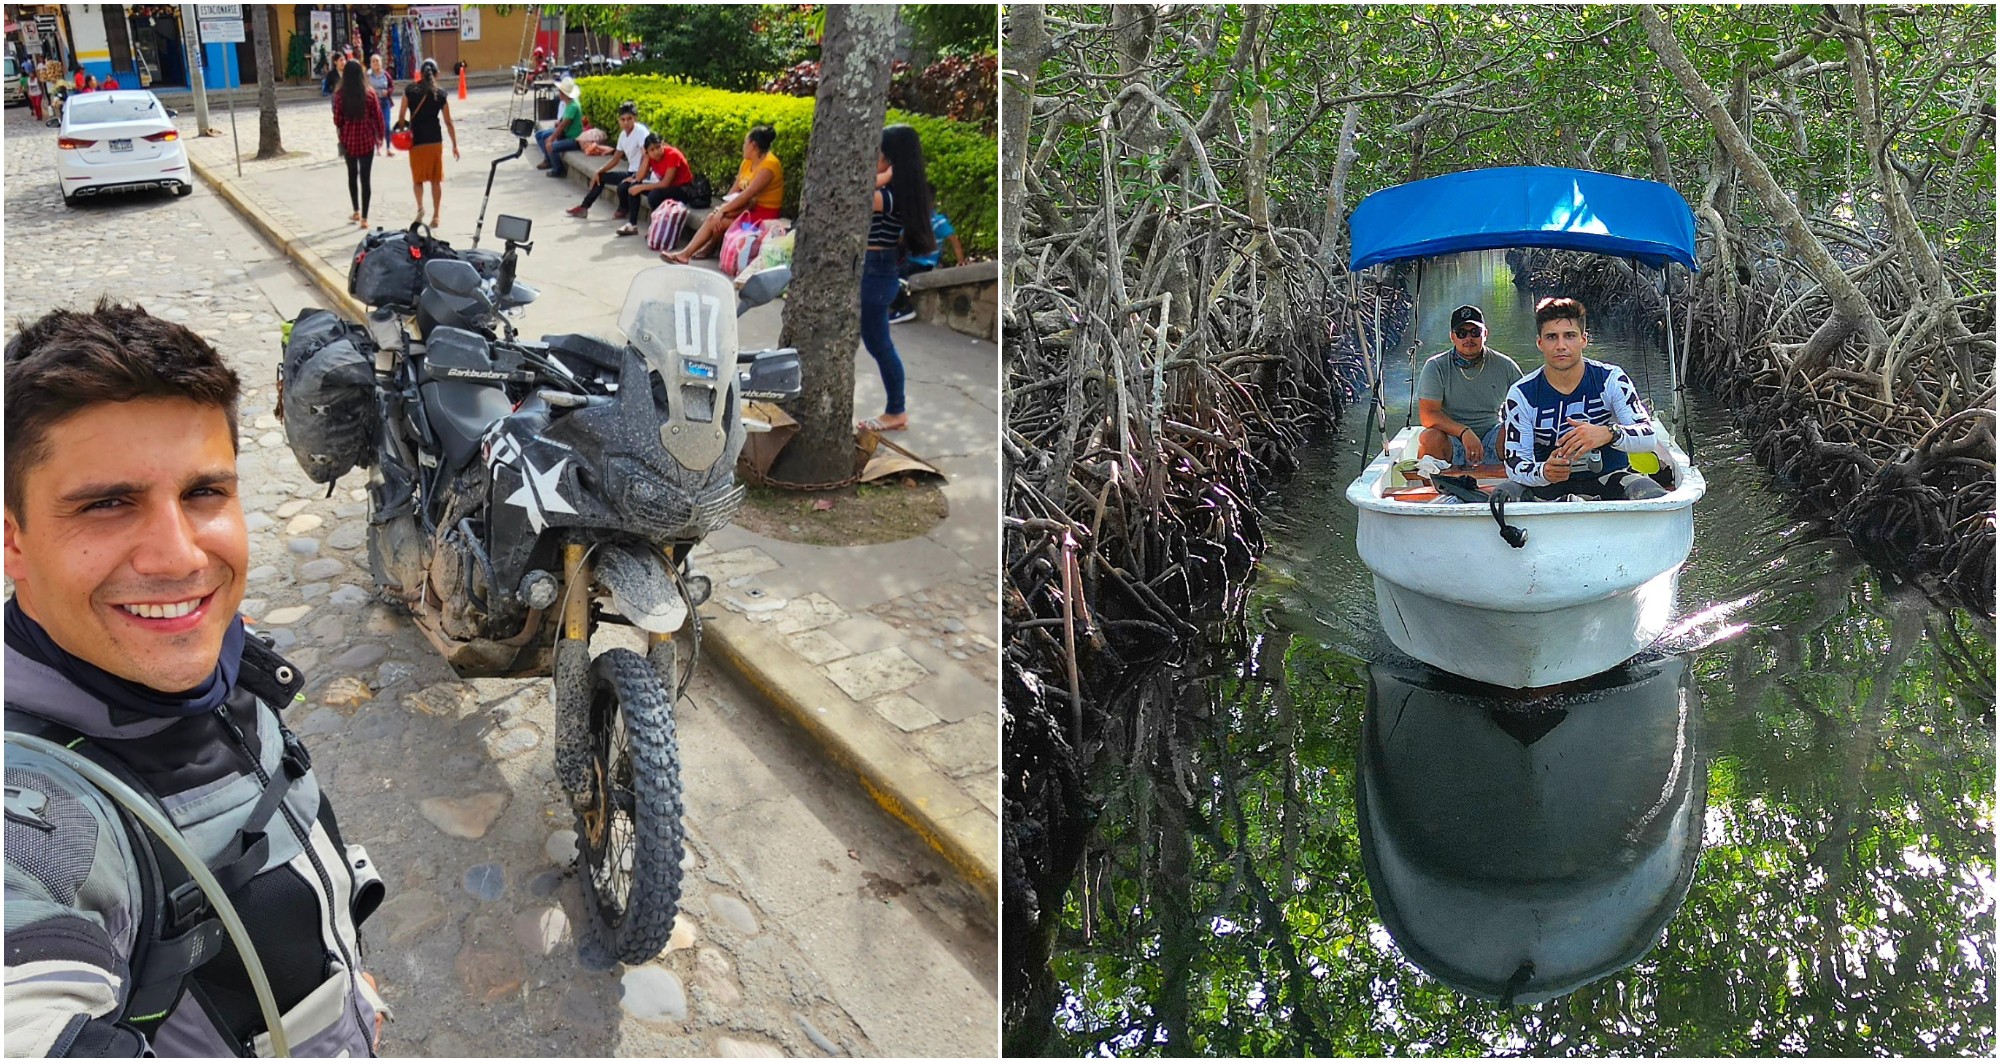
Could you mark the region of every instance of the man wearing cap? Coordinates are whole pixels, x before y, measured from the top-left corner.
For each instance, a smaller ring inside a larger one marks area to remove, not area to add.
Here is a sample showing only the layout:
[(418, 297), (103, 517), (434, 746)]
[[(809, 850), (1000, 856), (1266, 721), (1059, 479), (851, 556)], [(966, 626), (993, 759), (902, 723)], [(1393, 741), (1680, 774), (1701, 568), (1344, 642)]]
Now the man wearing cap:
[(559, 178), (566, 176), (566, 168), (561, 159), (562, 152), (580, 149), (579, 139), (583, 130), (583, 117), (578, 99), (579, 89), (573, 78), (565, 77), (556, 86), (557, 93), (564, 101), (558, 118), (552, 127), (537, 132), (534, 137), (545, 159), (536, 168), (549, 171), (549, 176)]
[(1486, 346), (1487, 330), (1480, 307), (1464, 304), (1451, 313), (1450, 326), (1453, 349), (1431, 356), (1421, 369), (1416, 388), (1419, 417), (1424, 427), (1419, 438), (1419, 454), (1450, 460), (1456, 466), (1477, 465), (1499, 459), (1501, 423), (1498, 414), (1512, 384), (1523, 374), (1514, 360)]
[(618, 106), (617, 117), (621, 131), (617, 140), (617, 150), (593, 176), (591, 184), (580, 204), (565, 211), (571, 217), (587, 217), (589, 209), (608, 186), (614, 188), (643, 174), (646, 168), (645, 142), (651, 131), (636, 118), (636, 103), (626, 100)]

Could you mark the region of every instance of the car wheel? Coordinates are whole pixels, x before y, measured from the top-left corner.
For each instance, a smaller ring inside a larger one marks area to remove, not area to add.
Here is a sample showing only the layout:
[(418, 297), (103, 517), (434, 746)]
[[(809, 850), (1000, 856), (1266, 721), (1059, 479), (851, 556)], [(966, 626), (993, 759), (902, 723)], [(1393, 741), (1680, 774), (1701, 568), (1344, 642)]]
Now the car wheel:
[(69, 208), (74, 208), (77, 204), (76, 198), (63, 189), (59, 187), (59, 193), (61, 194), (64, 205)]

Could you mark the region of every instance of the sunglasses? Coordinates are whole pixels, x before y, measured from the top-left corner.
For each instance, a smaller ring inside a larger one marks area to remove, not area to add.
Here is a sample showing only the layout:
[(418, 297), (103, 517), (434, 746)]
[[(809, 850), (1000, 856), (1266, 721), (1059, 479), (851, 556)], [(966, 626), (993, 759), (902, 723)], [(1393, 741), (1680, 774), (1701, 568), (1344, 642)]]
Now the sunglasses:
[(1465, 324), (1453, 330), (1452, 335), (1462, 338), (1468, 338), (1483, 334), (1484, 330), (1482, 326), (1475, 324)]

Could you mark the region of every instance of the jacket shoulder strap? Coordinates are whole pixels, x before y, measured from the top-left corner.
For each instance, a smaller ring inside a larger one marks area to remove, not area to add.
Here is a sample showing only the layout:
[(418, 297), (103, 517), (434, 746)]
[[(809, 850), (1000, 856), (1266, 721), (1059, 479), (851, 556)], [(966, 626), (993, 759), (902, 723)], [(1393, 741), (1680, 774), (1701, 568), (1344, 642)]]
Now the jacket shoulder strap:
[(249, 691), (265, 704), (281, 712), (304, 699), (301, 692), (305, 683), (304, 677), (296, 667), (277, 653), (261, 635), (252, 635), (245, 638), (238, 684)]
[[(125, 999), (120, 1020), (148, 1034), (176, 1007), (191, 973), (219, 952), (226, 942), (224, 930), (190, 871), (156, 834), (139, 823), (130, 810), (113, 802), (138, 866), (141, 898), (140, 920), (129, 962), (133, 984)], [(166, 812), (158, 798), (125, 761), (73, 729), (9, 704), (5, 711), (5, 730), (40, 737), (62, 746), (101, 767), (166, 818)]]

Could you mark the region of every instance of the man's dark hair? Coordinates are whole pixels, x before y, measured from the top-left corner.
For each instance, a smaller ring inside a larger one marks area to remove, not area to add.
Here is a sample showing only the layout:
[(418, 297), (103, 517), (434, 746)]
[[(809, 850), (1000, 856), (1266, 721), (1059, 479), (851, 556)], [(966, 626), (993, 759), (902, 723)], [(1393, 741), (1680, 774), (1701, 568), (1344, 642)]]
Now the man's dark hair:
[(1572, 319), (1576, 321), (1580, 331), (1587, 331), (1587, 321), (1585, 308), (1579, 300), (1569, 297), (1550, 297), (1540, 300), (1535, 306), (1535, 321), (1536, 335), (1540, 335), (1543, 325), (1552, 320), (1565, 319)]
[(228, 415), (233, 450), (238, 448), (237, 405), (241, 380), (212, 346), (187, 327), (148, 314), (141, 306), (114, 303), (106, 296), (92, 311), (56, 310), (34, 321), (17, 320), (17, 335), (6, 347), (4, 357), (4, 442), (5, 506), (18, 522), (25, 522), (25, 473), (48, 458), (47, 435), (60, 422), (92, 405), (148, 398), (180, 398), (223, 409)]
[(766, 123), (752, 127), (748, 134), (748, 139), (762, 152), (768, 153), (775, 141), (775, 129)]

